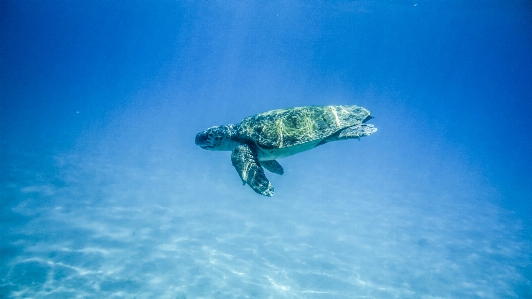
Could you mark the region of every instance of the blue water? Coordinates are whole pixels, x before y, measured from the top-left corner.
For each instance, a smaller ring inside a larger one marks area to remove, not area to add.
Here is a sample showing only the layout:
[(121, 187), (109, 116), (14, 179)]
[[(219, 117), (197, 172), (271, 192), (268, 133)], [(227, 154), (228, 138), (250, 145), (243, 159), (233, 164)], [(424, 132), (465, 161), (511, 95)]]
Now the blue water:
[[(532, 157), (530, 153), (532, 121), (532, 6), (529, 1), (202, 1), (8, 1), (0, 1), (0, 197), (0, 298), (523, 298), (532, 298)], [(238, 122), (248, 116), (277, 108), (334, 104), (360, 105), (371, 111), (377, 132), (358, 141), (335, 142), (279, 161), (285, 169), (284, 176), (266, 173), (276, 190), (272, 199), (258, 195), (242, 183), (230, 162), (230, 152), (208, 152), (194, 145), (195, 134), (211, 126)]]

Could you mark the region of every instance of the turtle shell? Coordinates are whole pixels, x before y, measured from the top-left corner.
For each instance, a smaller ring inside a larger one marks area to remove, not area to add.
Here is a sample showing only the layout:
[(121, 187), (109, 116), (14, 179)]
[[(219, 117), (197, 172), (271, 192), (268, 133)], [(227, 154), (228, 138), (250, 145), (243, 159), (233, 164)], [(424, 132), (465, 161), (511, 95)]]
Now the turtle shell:
[(238, 133), (239, 137), (245, 140), (250, 140), (263, 149), (280, 149), (299, 145), (323, 139), (345, 128), (360, 124), (369, 118), (370, 112), (364, 108), (352, 105), (354, 106), (308, 106), (274, 110), (248, 117), (241, 122), (238, 128)]

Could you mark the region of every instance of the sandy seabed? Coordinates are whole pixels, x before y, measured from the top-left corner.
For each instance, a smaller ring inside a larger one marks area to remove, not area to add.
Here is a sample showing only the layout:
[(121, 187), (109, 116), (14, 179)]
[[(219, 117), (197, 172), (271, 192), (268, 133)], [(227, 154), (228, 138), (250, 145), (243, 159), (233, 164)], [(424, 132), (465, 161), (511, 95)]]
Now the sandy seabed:
[(530, 268), (529, 243), (523, 235), (523, 228), (511, 213), (463, 194), (461, 198), (410, 193), (386, 194), (337, 188), (325, 192), (313, 190), (285, 190), (272, 198), (260, 197), (247, 188), (228, 184), (226, 179), (214, 179), (207, 174), (172, 177), (163, 168), (154, 172), (94, 164), (84, 172), (69, 171), (61, 180), (37, 179), (5, 183), (2, 188), (12, 199), (2, 211), (6, 229), (3, 233), (0, 292), (2, 298), (359, 298), (521, 298), (530, 295), (530, 282), (525, 270)]

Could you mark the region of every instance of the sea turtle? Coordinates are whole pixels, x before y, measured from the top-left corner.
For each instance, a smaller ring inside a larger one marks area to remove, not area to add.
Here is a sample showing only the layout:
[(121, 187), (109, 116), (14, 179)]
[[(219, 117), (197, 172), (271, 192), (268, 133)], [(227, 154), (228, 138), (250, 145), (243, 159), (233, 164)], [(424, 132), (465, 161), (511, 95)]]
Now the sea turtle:
[(194, 142), (203, 149), (219, 151), (232, 151), (231, 160), (244, 184), (248, 184), (256, 193), (267, 196), (272, 196), (275, 190), (264, 174), (263, 167), (276, 174), (283, 174), (284, 170), (276, 160), (311, 149), (328, 142), (349, 139), (358, 139), (365, 136), (369, 136), (377, 130), (374, 126), (365, 122), (373, 118), (368, 110), (362, 107), (352, 105), (346, 106), (308, 106), (274, 110), (245, 118), (239, 125), (226, 125), (211, 127), (197, 134)]

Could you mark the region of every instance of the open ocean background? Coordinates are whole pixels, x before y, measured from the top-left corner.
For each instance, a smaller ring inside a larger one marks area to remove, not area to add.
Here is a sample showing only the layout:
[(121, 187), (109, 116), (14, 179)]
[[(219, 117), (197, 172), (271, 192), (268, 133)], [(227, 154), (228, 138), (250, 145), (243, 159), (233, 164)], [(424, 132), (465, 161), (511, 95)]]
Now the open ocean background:
[[(441, 298), (532, 298), (532, 134), (532, 5), (529, 0), (437, 1), (30, 1), (0, 0), (0, 298)], [(266, 173), (277, 191), (272, 199), (259, 196), (241, 182), (230, 161), (230, 152), (210, 152), (194, 145), (195, 134), (211, 126), (238, 122), (248, 116), (277, 108), (332, 104), (356, 104), (371, 110), (378, 132), (359, 141), (336, 142), (279, 161), (286, 171), (283, 176)]]

